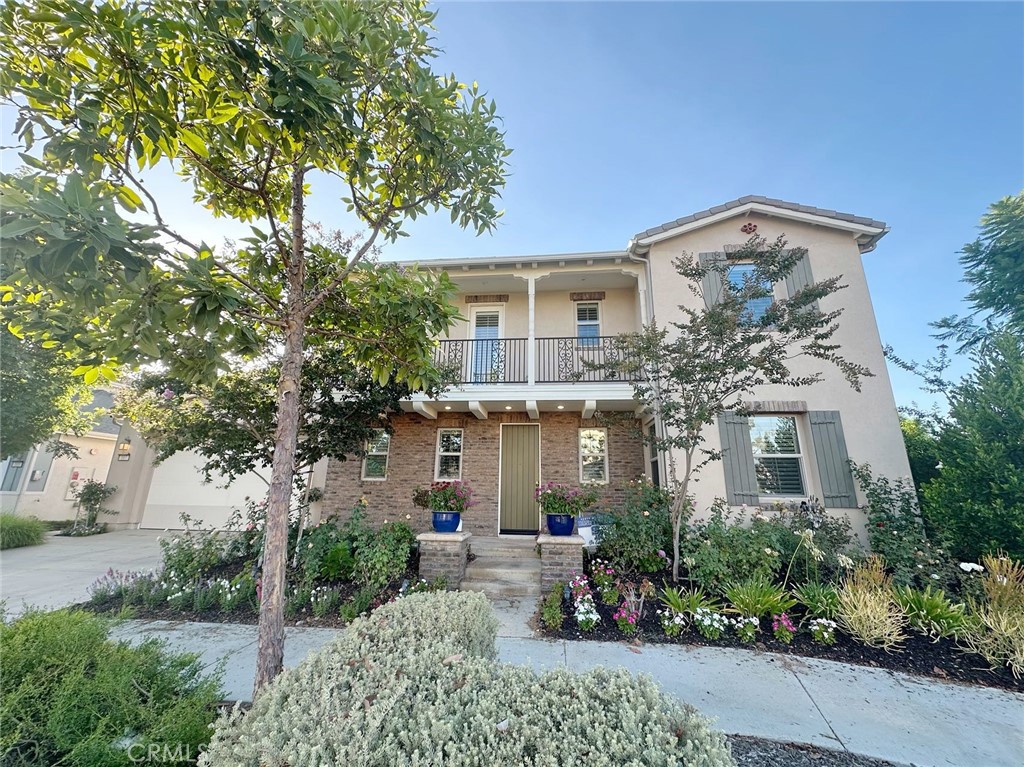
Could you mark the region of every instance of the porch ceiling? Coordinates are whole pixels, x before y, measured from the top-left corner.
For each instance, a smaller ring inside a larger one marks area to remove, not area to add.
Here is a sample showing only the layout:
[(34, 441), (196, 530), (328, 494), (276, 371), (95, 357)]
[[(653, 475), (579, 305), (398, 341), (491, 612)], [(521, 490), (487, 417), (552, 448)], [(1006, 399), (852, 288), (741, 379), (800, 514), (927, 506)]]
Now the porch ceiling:
[(443, 400), (428, 400), (422, 397), (401, 401), (403, 412), (419, 414), (431, 420), (441, 413), (470, 413), (481, 419), (487, 419), (490, 415), (508, 412), (525, 412), (532, 418), (538, 418), (540, 413), (579, 413), (585, 418), (592, 417), (595, 412), (638, 412), (638, 403), (632, 399), (631, 389), (616, 386), (614, 391), (606, 391), (604, 395), (594, 392), (592, 397), (586, 396), (592, 392), (565, 392), (563, 397), (553, 396), (551, 392), (528, 393), (523, 391), (513, 392), (460, 392), (458, 397), (452, 397), (450, 392)]

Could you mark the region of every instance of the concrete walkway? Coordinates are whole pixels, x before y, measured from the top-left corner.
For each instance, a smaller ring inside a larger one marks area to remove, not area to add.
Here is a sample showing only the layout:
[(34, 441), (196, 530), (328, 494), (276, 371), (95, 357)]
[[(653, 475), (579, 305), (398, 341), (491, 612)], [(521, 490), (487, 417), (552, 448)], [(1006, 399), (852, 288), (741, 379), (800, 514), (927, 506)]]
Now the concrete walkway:
[[(665, 690), (717, 719), (717, 727), (729, 733), (813, 744), (922, 767), (1018, 767), (1024, 763), (1024, 695), (999, 690), (943, 683), (892, 672), (819, 660), (733, 649), (655, 645), (636, 647), (621, 643), (549, 641), (519, 636), (501, 636), (497, 642), (501, 661), (530, 665), (539, 670), (565, 666), (575, 670), (619, 666), (655, 677)], [(207, 666), (223, 668), (228, 698), (249, 699), (257, 650), (255, 626), (156, 621), (128, 621), (115, 628), (115, 635), (131, 642), (158, 636), (176, 650), (198, 652)], [(334, 629), (288, 627), (284, 665), (290, 669), (337, 635)]]
[(5, 550), (0, 555), (0, 600), (5, 601), (8, 614), (19, 615), (29, 606), (51, 609), (86, 601), (89, 597), (89, 587), (111, 568), (123, 571), (150, 570), (160, 568), (161, 552), (157, 538), (171, 533), (153, 530), (124, 530), (83, 537), (67, 537), (50, 534), (42, 545)]

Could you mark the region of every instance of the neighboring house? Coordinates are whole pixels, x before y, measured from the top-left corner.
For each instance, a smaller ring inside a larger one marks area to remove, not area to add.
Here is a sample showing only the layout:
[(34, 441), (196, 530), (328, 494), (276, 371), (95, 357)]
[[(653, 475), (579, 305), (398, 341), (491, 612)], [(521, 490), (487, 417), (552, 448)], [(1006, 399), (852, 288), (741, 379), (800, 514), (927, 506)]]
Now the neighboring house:
[[(139, 433), (126, 423), (121, 429), (118, 441), (131, 446), (129, 457), (112, 461), (107, 478), (108, 483), (119, 488), (106, 505), (118, 512), (107, 520), (116, 520), (118, 526), (149, 529), (183, 529), (182, 513), (194, 521), (194, 526), (206, 529), (223, 529), (236, 510), (243, 509), (247, 499), (261, 500), (266, 496), (267, 482), (255, 471), (241, 476), (226, 486), (223, 477), (215, 477), (207, 484), (199, 467), (205, 462), (202, 457), (189, 451), (180, 452), (154, 466), (155, 452), (147, 446)], [(269, 479), (269, 471), (264, 471), (264, 476)], [(322, 477), (315, 480), (322, 484)]]
[[(115, 450), (119, 428), (108, 414), (98, 418), (91, 431), (80, 437), (72, 435), (60, 435), (61, 440), (77, 447), (78, 458), (54, 457), (44, 443), (23, 454), (9, 457), (0, 463), (0, 502), (3, 510), (48, 521), (72, 520), (76, 516), (74, 488), (86, 480), (105, 481)], [(105, 390), (95, 390), (91, 404), (85, 410), (108, 409), (113, 405), (113, 394)]]
[[(410, 502), (414, 489), (437, 480), (463, 479), (472, 485), (478, 504), (464, 517), (464, 529), (480, 536), (537, 533), (543, 524), (532, 493), (539, 482), (595, 483), (603, 487), (603, 505), (620, 503), (625, 483), (643, 473), (663, 483), (666, 457), (652, 454), (634, 434), (661, 427), (634, 402), (631, 382), (594, 372), (584, 362), (603, 362), (612, 352), (611, 338), (654, 321), (663, 326), (677, 314), (679, 305), (698, 301), (672, 267), (672, 259), (686, 251), (705, 259), (724, 258), (747, 240), (752, 229), (770, 240), (784, 233), (791, 246), (808, 248), (808, 256), (788, 284), (775, 286), (780, 296), (806, 282), (841, 275), (848, 288), (822, 301), (822, 310), (845, 307), (835, 339), (848, 359), (867, 366), (874, 374), (859, 393), (850, 388), (838, 371), (814, 360), (798, 361), (796, 371), (823, 370), (827, 379), (811, 388), (765, 387), (751, 398), (758, 414), (750, 419), (724, 414), (709, 432), (709, 448), (723, 448), (724, 460), (705, 467), (694, 490), (699, 514), (720, 497), (737, 507), (818, 496), (833, 514), (850, 515), (856, 532), (862, 532), (861, 502), (846, 463), (848, 456), (888, 476), (909, 476), (909, 467), (861, 259), (889, 229), (880, 221), (761, 197), (747, 197), (641, 232), (621, 251), (420, 262), (420, 267), (446, 271), (459, 287), (458, 304), (464, 317), (439, 343), (436, 361), (455, 370), (460, 382), (435, 401), (419, 395), (403, 403), (403, 412), (393, 418), (394, 431), (369, 444), (366, 458), (328, 464), (323, 509), (344, 519), (355, 500), (365, 497), (372, 520), (410, 519), (418, 530), (429, 528), (429, 517)], [(608, 425), (596, 415), (609, 412), (625, 414), (632, 424)]]

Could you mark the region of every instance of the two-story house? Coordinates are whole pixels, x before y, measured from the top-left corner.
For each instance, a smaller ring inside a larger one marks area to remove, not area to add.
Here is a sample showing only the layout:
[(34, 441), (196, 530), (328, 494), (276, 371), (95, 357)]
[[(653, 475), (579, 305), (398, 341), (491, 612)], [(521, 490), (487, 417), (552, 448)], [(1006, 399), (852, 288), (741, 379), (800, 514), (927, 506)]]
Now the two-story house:
[[(723, 449), (724, 459), (705, 468), (695, 489), (698, 514), (722, 497), (735, 508), (817, 496), (833, 514), (850, 515), (856, 531), (862, 530), (861, 502), (846, 460), (866, 462), (888, 477), (910, 474), (898, 418), (861, 259), (889, 231), (884, 223), (867, 218), (752, 195), (642, 231), (621, 251), (420, 262), (419, 266), (446, 271), (459, 287), (458, 302), (463, 317), (437, 345), (437, 362), (452, 371), (457, 383), (436, 400), (414, 396), (393, 419), (393, 434), (380, 433), (363, 459), (329, 463), (323, 508), (344, 518), (353, 502), (365, 497), (371, 520), (408, 519), (419, 529), (429, 528), (429, 517), (410, 502), (415, 488), (439, 480), (462, 479), (474, 488), (477, 505), (463, 517), (465, 529), (478, 536), (538, 533), (543, 523), (532, 493), (539, 482), (601, 485), (605, 506), (621, 501), (624, 484), (642, 474), (664, 482), (666, 456), (653, 454), (636, 435), (662, 426), (634, 400), (631, 382), (587, 364), (605, 362), (614, 352), (611, 338), (653, 322), (670, 322), (682, 304), (698, 301), (672, 266), (673, 258), (686, 251), (704, 258), (726, 258), (755, 231), (770, 240), (784, 233), (791, 245), (807, 248), (808, 256), (788, 283), (775, 286), (778, 296), (809, 282), (839, 275), (848, 287), (822, 302), (822, 309), (845, 308), (835, 338), (847, 358), (867, 366), (873, 374), (856, 393), (837, 371), (811, 359), (798, 362), (797, 370), (823, 370), (826, 380), (810, 388), (765, 387), (750, 399), (756, 415), (740, 418), (726, 412), (709, 434), (709, 447)], [(739, 279), (746, 265), (738, 261), (732, 267)], [(610, 420), (598, 416), (613, 411), (621, 417)]]

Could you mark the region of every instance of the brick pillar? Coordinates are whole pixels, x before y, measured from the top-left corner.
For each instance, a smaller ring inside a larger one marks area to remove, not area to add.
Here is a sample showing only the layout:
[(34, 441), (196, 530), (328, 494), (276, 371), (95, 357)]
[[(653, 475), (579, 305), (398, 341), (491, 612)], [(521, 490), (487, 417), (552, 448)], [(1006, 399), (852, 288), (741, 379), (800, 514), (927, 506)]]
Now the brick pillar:
[(417, 536), (420, 547), (419, 576), (429, 582), (440, 576), (446, 577), (448, 590), (458, 590), (465, 575), (471, 533), (467, 532), (446, 533), (428, 532)]
[(542, 567), (541, 584), (543, 592), (547, 592), (556, 583), (568, 583), (576, 575), (583, 573), (583, 550), (584, 540), (580, 535), (564, 536), (554, 536), (546, 534), (540, 534), (537, 539), (541, 549), (541, 561)]

